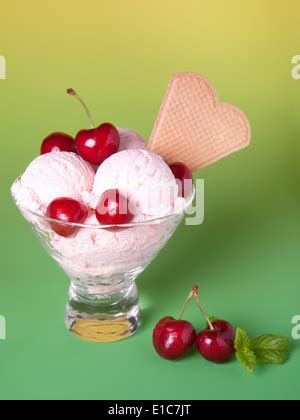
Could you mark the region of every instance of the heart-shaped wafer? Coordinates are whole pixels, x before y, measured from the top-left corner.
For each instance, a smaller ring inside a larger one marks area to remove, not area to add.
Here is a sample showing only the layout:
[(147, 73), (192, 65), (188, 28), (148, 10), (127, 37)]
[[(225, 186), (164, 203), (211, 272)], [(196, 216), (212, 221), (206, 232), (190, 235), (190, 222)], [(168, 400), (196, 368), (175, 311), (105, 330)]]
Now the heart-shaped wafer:
[(220, 102), (214, 89), (206, 79), (195, 73), (177, 73), (171, 79), (150, 139), (148, 143), (148, 150), (161, 155), (167, 163), (181, 162), (186, 164), (193, 172), (205, 167), (230, 154), (248, 146), (250, 142), (251, 129), (247, 118), (244, 113), (234, 106)]

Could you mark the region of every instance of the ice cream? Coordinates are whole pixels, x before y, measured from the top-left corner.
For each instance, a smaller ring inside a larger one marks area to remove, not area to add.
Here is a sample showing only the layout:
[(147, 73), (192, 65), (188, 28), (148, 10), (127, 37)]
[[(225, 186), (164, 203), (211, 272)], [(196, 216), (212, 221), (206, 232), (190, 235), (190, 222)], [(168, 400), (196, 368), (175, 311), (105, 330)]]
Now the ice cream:
[[(34, 224), (38, 233), (48, 244), (55, 259), (71, 278), (79, 278), (87, 283), (94, 282), (95, 278), (101, 278), (143, 269), (148, 265), (169, 237), (174, 229), (178, 219), (177, 215), (168, 220), (138, 225), (128, 228), (106, 229), (101, 228), (93, 210), (96, 206), (102, 193), (109, 189), (117, 189), (130, 200), (132, 211), (134, 215), (133, 223), (161, 217), (170, 213), (184, 199), (178, 198), (178, 186), (170, 169), (160, 156), (142, 149), (132, 148), (133, 145), (144, 145), (128, 130), (124, 130), (127, 136), (123, 146), (128, 148), (113, 155), (102, 163), (97, 171), (96, 175), (90, 164), (74, 153), (62, 152), (53, 152), (40, 156), (30, 164), (25, 172), (15, 183), (12, 188), (13, 195), (27, 220)], [(45, 218), (24, 213), (24, 208), (45, 216), (49, 202), (59, 197), (67, 197), (86, 202), (91, 208), (89, 217), (85, 222), (86, 227), (80, 229), (71, 237), (65, 238), (55, 233)]]
[[(167, 241), (178, 219), (175, 215), (170, 221), (156, 222), (129, 228), (109, 230), (105, 229), (99, 229), (99, 224), (94, 214), (92, 213), (86, 221), (86, 225), (94, 225), (94, 227), (82, 229), (72, 238), (65, 238), (55, 235), (52, 242), (52, 246), (56, 251), (55, 258), (70, 276), (84, 278), (99, 276), (109, 276), (115, 273), (125, 273), (138, 267), (145, 267), (154, 257), (165, 241)], [(158, 155), (144, 150), (136, 149), (120, 152), (113, 155), (104, 162), (97, 171), (94, 182), (92, 194), (83, 194), (87, 198), (92, 198), (95, 206), (103, 192), (110, 189), (118, 189), (122, 195), (127, 196), (132, 204), (136, 204), (134, 216), (134, 222), (139, 222), (162, 216), (172, 212), (175, 204), (184, 200), (177, 197), (178, 189), (175, 179), (170, 169)]]
[(56, 250), (54, 257), (68, 275), (74, 278), (80, 278), (88, 283), (92, 279), (117, 275), (129, 273), (133, 270), (144, 269), (152, 260), (163, 245), (169, 238), (174, 227), (174, 219), (167, 221), (134, 226), (130, 228), (118, 229), (111, 230), (99, 228), (99, 224), (94, 214), (91, 214), (85, 223), (95, 227), (80, 229), (74, 237), (69, 238), (65, 238), (55, 235), (51, 241), (51, 247)]
[(121, 151), (133, 149), (146, 149), (146, 145), (147, 145), (144, 139), (137, 133), (133, 131), (126, 128), (118, 128), (120, 139), (119, 152)]
[(23, 175), (13, 184), (12, 193), (18, 205), (24, 208), (40, 214), (45, 215), (47, 207), (51, 201), (59, 197), (66, 197), (81, 201), (82, 193), (92, 189), (95, 173), (91, 166), (80, 157), (74, 153), (64, 152), (52, 152), (40, 156), (33, 161), (28, 167)]
[(128, 198), (131, 206), (131, 210), (135, 217), (134, 221), (142, 221), (150, 218), (159, 217), (171, 212), (178, 197), (178, 187), (175, 178), (170, 169), (160, 156), (148, 151), (139, 149), (127, 150), (113, 155), (100, 166), (96, 174), (92, 190), (92, 194), (84, 194), (85, 201), (89, 203), (91, 207), (95, 208), (100, 197), (106, 190), (114, 189), (118, 189), (120, 193)]
[[(85, 223), (96, 227), (89, 229), (82, 229), (72, 238), (67, 239), (55, 235), (52, 245), (56, 250), (56, 258), (65, 271), (73, 277), (85, 277), (88, 282), (89, 277), (109, 276), (115, 273), (126, 273), (138, 267), (145, 267), (155, 256), (158, 251), (168, 239), (177, 220), (176, 216), (170, 221), (152, 223), (145, 225), (136, 226), (126, 229), (109, 230), (96, 228), (99, 224), (92, 213)], [(114, 154), (101, 165), (96, 174), (91, 195), (87, 193), (85, 195), (93, 198), (95, 207), (102, 193), (109, 189), (118, 189), (122, 195), (127, 196), (131, 203), (137, 205), (134, 209), (134, 222), (138, 222), (170, 213), (173, 209), (174, 203), (183, 199), (177, 197), (178, 188), (174, 177), (169, 168), (158, 155), (139, 149), (133, 149)]]

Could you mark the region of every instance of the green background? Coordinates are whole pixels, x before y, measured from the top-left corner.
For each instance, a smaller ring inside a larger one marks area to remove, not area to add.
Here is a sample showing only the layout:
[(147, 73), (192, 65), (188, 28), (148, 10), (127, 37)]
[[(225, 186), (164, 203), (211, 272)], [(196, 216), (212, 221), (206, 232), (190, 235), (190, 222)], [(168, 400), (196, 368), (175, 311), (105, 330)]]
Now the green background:
[[(236, 1), (163, 0), (141, 1), (55, 1), (49, 2), (12, 0), (1, 5), (0, 26), (0, 53), (7, 59), (7, 80), (0, 80), (0, 100), (1, 242), (0, 314), (7, 319), (7, 341), (0, 341), (0, 398), (195, 399), (280, 399), (299, 398), (300, 344), (294, 340), (290, 361), (282, 367), (261, 367), (252, 378), (235, 362), (222, 366), (207, 363), (194, 352), (184, 360), (174, 363), (161, 360), (151, 347), (151, 330), (161, 316), (178, 313), (189, 288), (196, 282), (201, 282), (201, 298), (209, 313), (223, 317), (246, 329), (254, 336), (268, 331), (291, 337), (291, 318), (300, 312), (299, 216), (300, 82), (291, 78), (291, 58), (300, 52), (299, 1), (266, 0)], [(73, 86), (87, 99), (96, 121), (110, 121), (119, 126), (129, 127), (149, 138), (169, 76), (178, 71), (196, 71), (210, 79), (223, 100), (239, 106), (249, 117), (253, 132), (251, 147), (204, 170), (195, 176), (206, 179), (205, 223), (197, 227), (182, 226), (156, 260), (138, 280), (144, 317), (143, 327), (135, 337), (120, 343), (97, 345), (79, 341), (64, 329), (64, 314), (68, 285), (66, 277), (45, 253), (12, 203), (9, 191), (12, 182), (38, 153), (41, 141), (50, 132), (61, 130), (74, 134), (88, 123), (78, 104), (64, 94), (65, 88)], [(201, 328), (199, 313), (191, 306), (187, 315)]]

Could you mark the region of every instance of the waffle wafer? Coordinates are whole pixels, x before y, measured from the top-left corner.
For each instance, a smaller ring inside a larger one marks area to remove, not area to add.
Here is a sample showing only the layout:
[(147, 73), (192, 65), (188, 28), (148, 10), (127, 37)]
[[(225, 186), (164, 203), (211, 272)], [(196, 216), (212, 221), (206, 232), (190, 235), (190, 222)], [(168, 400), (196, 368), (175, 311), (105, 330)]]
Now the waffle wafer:
[(156, 122), (148, 144), (148, 150), (161, 155), (167, 163), (183, 162), (194, 172), (209, 165), (230, 154), (248, 146), (250, 142), (251, 129), (248, 120), (244, 113), (234, 106), (220, 102), (214, 89), (206, 79), (195, 73), (177, 73), (171, 79)]

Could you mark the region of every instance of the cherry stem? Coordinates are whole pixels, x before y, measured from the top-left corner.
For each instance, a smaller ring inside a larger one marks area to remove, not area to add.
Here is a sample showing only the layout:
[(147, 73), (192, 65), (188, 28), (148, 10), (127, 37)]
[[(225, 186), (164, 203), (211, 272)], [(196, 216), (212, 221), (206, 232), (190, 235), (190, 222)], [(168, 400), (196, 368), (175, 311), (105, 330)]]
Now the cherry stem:
[(201, 305), (199, 299), (199, 285), (195, 285), (192, 290), (193, 295), (195, 299), (196, 304), (202, 313), (206, 320), (208, 324), (211, 331), (214, 331), (214, 328), (211, 321), (210, 320), (205, 311)]
[(192, 289), (189, 294), (184, 304), (179, 317), (178, 320), (182, 320), (183, 315), (187, 306), (192, 298), (194, 297), (194, 294), (193, 289)]
[(95, 125), (93, 119), (89, 110), (87, 106), (83, 100), (77, 93), (74, 89), (70, 88), (71, 89), (67, 89), (67, 94), (70, 94), (68, 95), (73, 96), (81, 103), (85, 110), (89, 120), (92, 128), (95, 128)]

